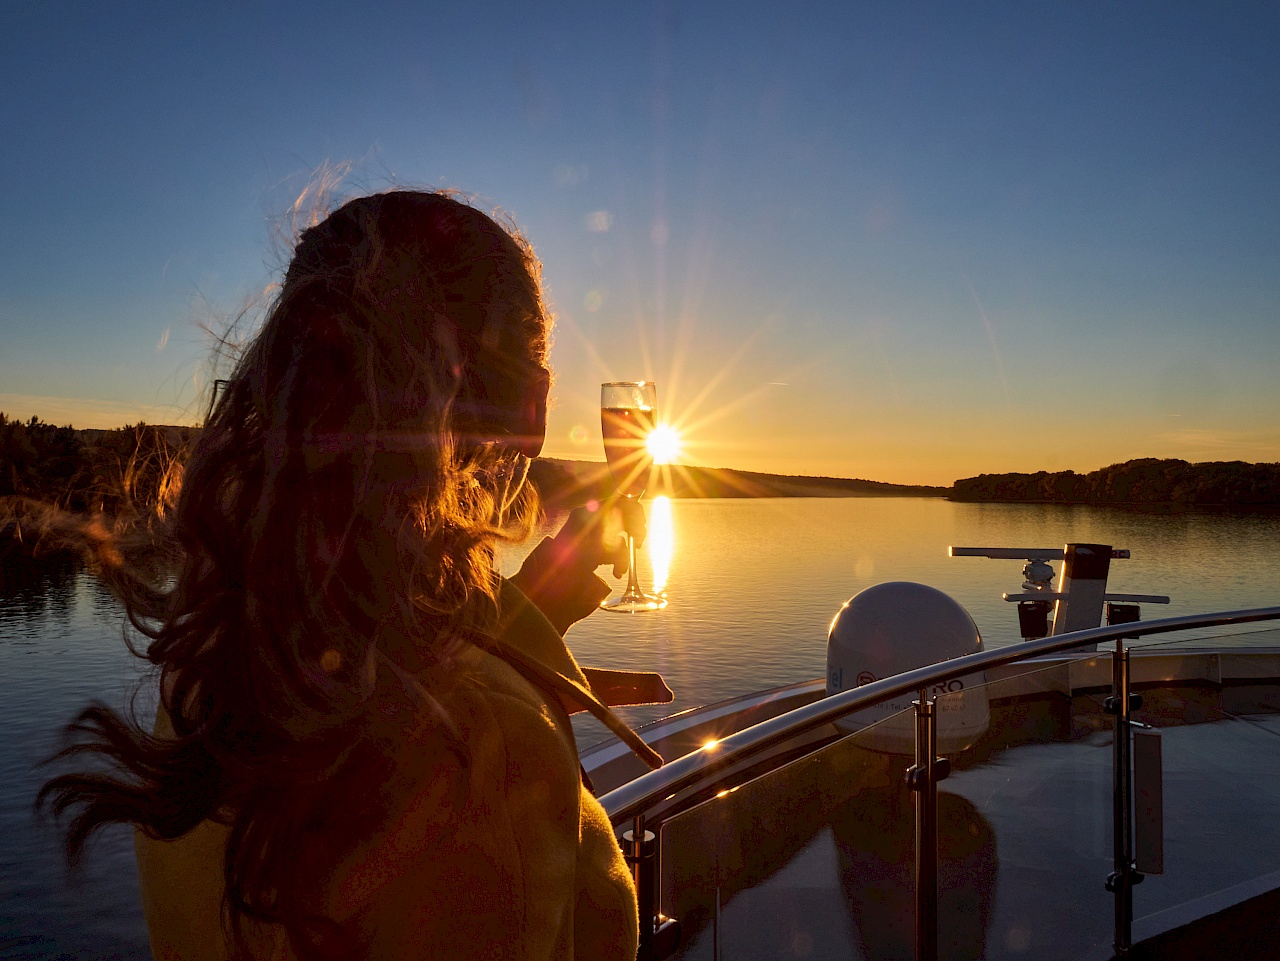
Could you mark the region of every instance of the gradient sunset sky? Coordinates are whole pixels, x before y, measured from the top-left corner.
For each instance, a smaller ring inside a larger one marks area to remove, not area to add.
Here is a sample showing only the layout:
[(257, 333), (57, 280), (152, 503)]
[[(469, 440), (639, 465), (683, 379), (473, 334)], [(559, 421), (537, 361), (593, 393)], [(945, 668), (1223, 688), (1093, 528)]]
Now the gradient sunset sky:
[(683, 427), (690, 463), (940, 485), (983, 471), (1090, 469), (1138, 456), (1280, 461), (1280, 5), (1256, 3), (344, 3), (4, 3), (0, 15), (0, 178), (0, 411), (83, 427), (199, 421), (207, 400), (210, 336), (276, 279), (287, 258), (288, 208), (323, 166), (353, 165), (337, 197), (399, 184), (455, 187), (511, 214), (537, 247), (558, 318), (548, 455), (600, 460), (599, 382), (655, 378), (665, 416)]

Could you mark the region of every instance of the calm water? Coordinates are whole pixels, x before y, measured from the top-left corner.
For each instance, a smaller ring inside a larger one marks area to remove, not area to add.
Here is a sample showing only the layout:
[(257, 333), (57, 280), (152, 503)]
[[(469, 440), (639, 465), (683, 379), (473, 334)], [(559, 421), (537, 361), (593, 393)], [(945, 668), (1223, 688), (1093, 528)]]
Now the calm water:
[[(971, 611), (989, 647), (1017, 642), (1015, 610), (999, 594), (1020, 588), (1020, 562), (947, 558), (947, 545), (1054, 547), (1070, 541), (1108, 543), (1133, 550), (1132, 560), (1113, 562), (1110, 586), (1115, 591), (1172, 595), (1168, 608), (1144, 608), (1145, 618), (1280, 603), (1280, 515), (1173, 514), (1073, 507), (950, 504), (946, 501), (881, 499), (674, 502), (672, 513), (668, 611), (644, 615), (595, 615), (569, 633), (571, 646), (583, 664), (663, 671), (678, 697), (665, 709), (631, 709), (632, 723), (756, 689), (822, 675), (827, 624), (841, 603), (863, 588), (884, 580), (918, 580), (948, 591)], [(128, 831), (108, 831), (78, 874), (67, 876), (52, 831), (33, 822), (30, 805), (41, 776), (32, 767), (56, 746), (59, 726), (93, 696), (122, 705), (138, 682), (138, 666), (124, 648), (120, 608), (94, 581), (69, 564), (34, 568), (0, 567), (0, 956), (20, 958), (148, 958)], [(585, 725), (579, 732), (585, 743), (598, 735)]]

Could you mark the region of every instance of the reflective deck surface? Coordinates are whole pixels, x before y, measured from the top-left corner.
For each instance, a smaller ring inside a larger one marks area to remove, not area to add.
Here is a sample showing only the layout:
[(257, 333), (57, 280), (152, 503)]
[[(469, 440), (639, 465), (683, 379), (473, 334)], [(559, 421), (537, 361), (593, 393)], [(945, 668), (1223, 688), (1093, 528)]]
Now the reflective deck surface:
[[(886, 755), (873, 727), (691, 809), (664, 826), (664, 910), (685, 924), (684, 959), (825, 958), (908, 959), (913, 957), (913, 797), (901, 781), (909, 759)], [(1103, 886), (1112, 868), (1111, 828), (1112, 718), (1102, 710), (1103, 691), (1069, 696), (1052, 691), (992, 701), (991, 729), (971, 749), (952, 755), (953, 773), (939, 788), (940, 958), (1008, 958), (1062, 959), (1111, 958), (1113, 897)], [(1134, 892), (1135, 939), (1169, 929), (1279, 883), (1280, 833), (1269, 829), (1280, 815), (1280, 686), (1273, 684), (1196, 685), (1147, 689), (1135, 719), (1160, 729), (1164, 756), (1164, 874), (1147, 876)], [(1046, 688), (1070, 689), (1066, 667), (1053, 667), (1037, 678)]]

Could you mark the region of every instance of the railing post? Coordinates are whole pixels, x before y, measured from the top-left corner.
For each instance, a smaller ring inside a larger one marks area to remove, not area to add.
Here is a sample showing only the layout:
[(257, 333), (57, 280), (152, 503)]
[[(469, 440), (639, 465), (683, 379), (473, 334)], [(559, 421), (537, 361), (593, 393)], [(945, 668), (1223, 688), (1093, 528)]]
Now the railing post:
[(632, 829), (623, 833), (624, 853), (627, 862), (632, 870), (637, 895), (639, 928), (639, 942), (638, 961), (651, 961), (654, 957), (654, 943), (656, 904), (656, 837), (654, 833), (645, 829), (643, 816), (636, 816), (633, 821)]
[(927, 698), (926, 691), (922, 690), (918, 699), (913, 702), (916, 714), (915, 765), (907, 771), (908, 783), (915, 792), (915, 961), (937, 961), (938, 869), (937, 840), (936, 702)]
[(660, 857), (656, 834), (646, 829), (644, 816), (635, 816), (631, 830), (624, 831), (621, 838), (624, 857), (632, 872), (637, 895), (639, 934), (637, 961), (662, 961), (676, 951), (681, 942), (682, 930), (679, 920), (660, 914)]
[(1106, 888), (1114, 894), (1114, 950), (1118, 958), (1127, 958), (1132, 945), (1133, 886), (1142, 880), (1133, 863), (1132, 763), (1131, 752), (1131, 711), (1141, 703), (1131, 692), (1130, 656), (1122, 638), (1117, 638), (1113, 656), (1113, 692), (1104, 703), (1105, 709), (1114, 716), (1113, 758), (1113, 872), (1107, 877)]

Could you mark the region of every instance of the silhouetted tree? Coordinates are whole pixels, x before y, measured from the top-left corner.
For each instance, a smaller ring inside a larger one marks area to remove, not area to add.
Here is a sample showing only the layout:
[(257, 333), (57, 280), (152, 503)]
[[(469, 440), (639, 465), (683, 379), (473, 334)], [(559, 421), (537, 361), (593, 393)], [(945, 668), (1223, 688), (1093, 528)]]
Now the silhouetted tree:
[(83, 445), (76, 431), (69, 427), (57, 427), (43, 422), (34, 416), (27, 422), (12, 420), (0, 411), (0, 496), (13, 495), (25, 496), (65, 505), (83, 485), (86, 464)]
[(0, 411), (0, 540), (21, 541), (21, 550), (31, 552), (42, 539), (47, 550), (56, 538), (41, 538), (38, 532), (50, 527), (51, 519), (64, 514), (100, 514), (116, 517), (129, 514), (136, 504), (155, 504), (174, 474), (182, 446), (191, 440), (190, 429), (157, 427), (140, 423), (109, 431), (78, 431), (68, 426), (57, 427), (33, 417), (27, 421), (13, 420)]
[(1178, 459), (1143, 458), (1115, 464), (1082, 476), (1073, 472), (986, 474), (956, 480), (948, 496), (955, 501), (1095, 503), (1108, 504), (1171, 504), (1213, 506), (1280, 506), (1280, 463), (1210, 462), (1194, 464)]

